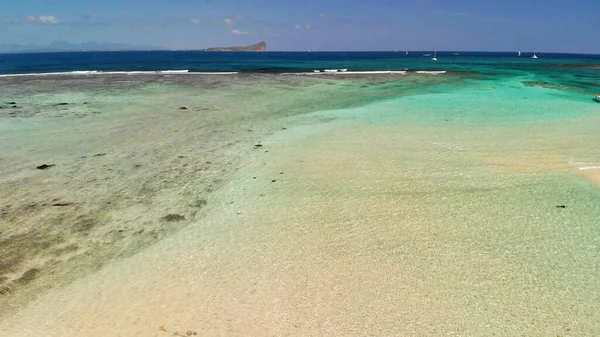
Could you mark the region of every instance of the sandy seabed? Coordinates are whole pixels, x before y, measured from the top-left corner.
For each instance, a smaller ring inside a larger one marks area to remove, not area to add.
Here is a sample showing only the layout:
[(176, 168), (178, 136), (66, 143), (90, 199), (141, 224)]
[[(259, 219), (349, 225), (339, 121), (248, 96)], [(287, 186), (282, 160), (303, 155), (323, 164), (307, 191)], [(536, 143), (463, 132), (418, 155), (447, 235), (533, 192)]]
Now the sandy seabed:
[[(581, 114), (534, 121), (508, 117), (500, 124), (471, 117), (489, 110), (480, 100), (506, 102), (506, 97), (488, 97), (485, 89), (461, 94), (445, 87), (461, 80), (450, 77), (413, 78), (409, 76), (342, 79), (264, 75), (208, 76), (107, 76), (3, 80), (0, 128), (1, 153), (0, 278), (1, 335), (14, 336), (240, 336), (445, 335), (592, 336), (600, 332), (599, 249), (597, 171), (578, 169), (598, 163), (595, 106), (565, 104)], [(545, 104), (548, 89), (526, 87), (537, 101), (528, 105)], [(497, 104), (497, 112), (512, 111), (517, 103)], [(435, 95), (424, 95), (425, 89), (436, 86), (447, 89)], [(558, 102), (551, 109), (564, 109)]]

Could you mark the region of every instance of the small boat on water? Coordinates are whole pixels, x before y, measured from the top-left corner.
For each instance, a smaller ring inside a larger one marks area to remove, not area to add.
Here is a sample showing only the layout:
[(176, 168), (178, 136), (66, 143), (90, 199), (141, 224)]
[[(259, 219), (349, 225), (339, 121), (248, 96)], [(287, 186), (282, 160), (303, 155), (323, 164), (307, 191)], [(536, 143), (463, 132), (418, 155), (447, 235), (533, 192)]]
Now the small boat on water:
[(600, 93), (596, 94), (594, 100), (599, 103), (600, 103)]
[(534, 59), (537, 59), (539, 57), (534, 53), (532, 57), (530, 58)]
[(437, 61), (436, 55), (437, 53), (437, 51), (434, 51), (434, 55), (432, 59), (432, 61)]
[(518, 56), (520, 57), (521, 56), (521, 52), (519, 50), (518, 52)]

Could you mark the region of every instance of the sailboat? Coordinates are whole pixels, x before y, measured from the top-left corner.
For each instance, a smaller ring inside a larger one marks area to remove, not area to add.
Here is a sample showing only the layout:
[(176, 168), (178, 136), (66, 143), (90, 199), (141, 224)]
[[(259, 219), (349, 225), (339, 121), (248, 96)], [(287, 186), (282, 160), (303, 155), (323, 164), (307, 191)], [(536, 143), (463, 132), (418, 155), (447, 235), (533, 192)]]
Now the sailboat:
[(518, 52), (518, 56), (520, 57), (521, 56), (521, 52), (519, 50)]
[(534, 59), (537, 59), (539, 57), (534, 53), (532, 57), (530, 58)]
[(409, 54), (407, 50), (405, 53), (405, 55), (408, 55)]
[(437, 61), (436, 55), (437, 53), (437, 51), (434, 51), (434, 55), (432, 59), (432, 61)]

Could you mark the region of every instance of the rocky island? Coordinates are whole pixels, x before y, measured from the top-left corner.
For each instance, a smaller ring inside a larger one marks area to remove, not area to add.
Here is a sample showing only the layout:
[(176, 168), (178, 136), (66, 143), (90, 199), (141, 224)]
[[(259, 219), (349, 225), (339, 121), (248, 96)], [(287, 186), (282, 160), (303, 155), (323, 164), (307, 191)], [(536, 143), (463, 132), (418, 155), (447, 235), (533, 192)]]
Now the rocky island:
[(259, 52), (263, 52), (267, 51), (267, 46), (266, 42), (263, 41), (256, 44), (248, 46), (243, 46), (221, 47), (216, 47), (205, 49), (205, 51), (242, 51)]

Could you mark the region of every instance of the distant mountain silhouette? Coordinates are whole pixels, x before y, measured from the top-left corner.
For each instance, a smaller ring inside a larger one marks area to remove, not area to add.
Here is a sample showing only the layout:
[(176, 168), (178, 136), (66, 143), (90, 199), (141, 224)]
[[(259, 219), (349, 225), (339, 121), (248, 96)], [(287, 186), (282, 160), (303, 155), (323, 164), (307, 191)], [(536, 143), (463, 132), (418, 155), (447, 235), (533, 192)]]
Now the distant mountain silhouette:
[(154, 46), (138, 45), (131, 45), (123, 43), (104, 43), (91, 41), (80, 44), (74, 44), (64, 41), (54, 41), (46, 46), (35, 45), (31, 44), (27, 45), (12, 44), (4, 45), (0, 45), (0, 53), (36, 52), (53, 52), (76, 51), (113, 51), (136, 50), (151, 50), (166, 49)]
[(206, 51), (244, 51), (263, 52), (267, 51), (267, 46), (265, 41), (249, 46), (243, 46), (221, 47), (215, 47), (206, 49)]

